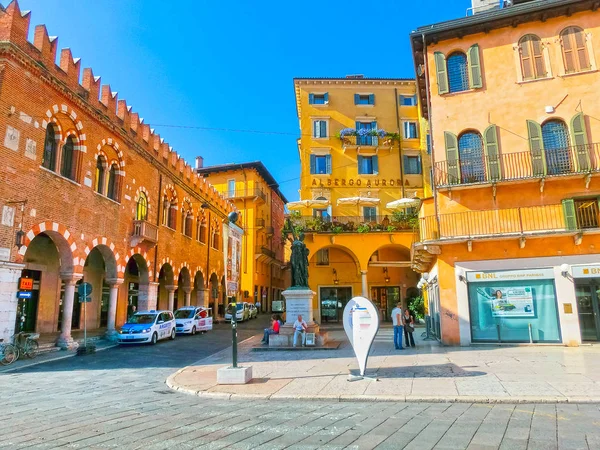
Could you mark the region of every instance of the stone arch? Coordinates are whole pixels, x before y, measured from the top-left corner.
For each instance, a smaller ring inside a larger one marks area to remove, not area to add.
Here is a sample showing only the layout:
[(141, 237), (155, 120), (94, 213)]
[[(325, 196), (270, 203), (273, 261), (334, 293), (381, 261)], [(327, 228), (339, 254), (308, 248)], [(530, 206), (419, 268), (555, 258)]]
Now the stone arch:
[(147, 255), (137, 252), (132, 255), (127, 257), (126, 258), (126, 266), (125, 264), (124, 274), (128, 273), (127, 272), (127, 267), (131, 261), (129, 260), (134, 260), (137, 266), (139, 273), (139, 280), (140, 284), (148, 284), (150, 280), (150, 273), (149, 268), (151, 264), (150, 261), (146, 261), (146, 257)]
[(42, 233), (46, 234), (53, 242), (59, 251), (61, 266), (61, 272), (66, 273), (81, 273), (80, 259), (78, 256), (78, 247), (67, 227), (61, 224), (54, 222), (46, 221), (32, 227), (25, 235), (24, 244), (19, 250), (20, 259), (22, 260), (26, 253), (28, 247), (35, 237)]
[(361, 269), (365, 271), (366, 267), (361, 267), (361, 263), (355, 253), (349, 248), (345, 246), (337, 244), (331, 244), (329, 245), (325, 245), (317, 248), (313, 250), (313, 249), (309, 247), (310, 252), (309, 257), (309, 263), (314, 262), (313, 259), (317, 257), (317, 253), (321, 250), (325, 249), (332, 248), (342, 251), (348, 254), (351, 258), (355, 265), (357, 273), (360, 274)]
[(81, 257), (80, 264), (83, 266), (87, 257), (93, 249), (97, 248), (103, 256), (106, 266), (106, 273), (108, 278), (122, 278), (125, 271), (126, 261), (122, 261), (119, 253), (115, 249), (115, 245), (105, 237), (93, 239), (91, 243), (85, 247), (84, 252), (85, 258)]
[(192, 302), (196, 302), (196, 305), (201, 306), (207, 306), (206, 298), (205, 279), (203, 271), (199, 267), (195, 272), (193, 279)]
[[(44, 130), (51, 121), (59, 126), (59, 131), (62, 141), (63, 137), (63, 128), (60, 124), (60, 120), (56, 116), (61, 115), (69, 119), (72, 123), (80, 142), (80, 146), (79, 150), (85, 153), (87, 149), (85, 145), (86, 139), (85, 133), (83, 131), (83, 126), (82, 122), (77, 120), (77, 115), (75, 111), (68, 106), (63, 104), (59, 105), (55, 104), (46, 113), (47, 120), (42, 120), (42, 127)], [(65, 140), (68, 135), (64, 135)]]

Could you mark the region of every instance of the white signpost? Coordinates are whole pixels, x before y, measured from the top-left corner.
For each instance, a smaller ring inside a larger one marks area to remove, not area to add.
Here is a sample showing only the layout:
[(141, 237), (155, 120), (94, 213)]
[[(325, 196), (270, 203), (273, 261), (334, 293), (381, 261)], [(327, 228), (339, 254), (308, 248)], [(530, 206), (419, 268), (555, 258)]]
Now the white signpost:
[(364, 376), (367, 363), (368, 355), (375, 337), (379, 329), (379, 315), (377, 310), (371, 301), (363, 297), (354, 297), (346, 304), (343, 314), (343, 323), (345, 331), (356, 355), (360, 372), (360, 376), (349, 375), (348, 381), (353, 381), (368, 378)]

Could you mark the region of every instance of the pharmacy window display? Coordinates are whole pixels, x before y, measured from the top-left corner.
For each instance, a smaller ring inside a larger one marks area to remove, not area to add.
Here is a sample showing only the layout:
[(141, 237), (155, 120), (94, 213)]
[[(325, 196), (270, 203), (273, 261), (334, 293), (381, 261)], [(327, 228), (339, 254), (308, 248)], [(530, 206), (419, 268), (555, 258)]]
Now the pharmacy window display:
[(488, 272), (484, 274), (479, 272), (470, 274), (467, 278), (468, 284), (471, 336), (473, 342), (514, 342), (555, 343), (561, 341), (557, 302), (552, 272), (545, 269), (540, 270)]

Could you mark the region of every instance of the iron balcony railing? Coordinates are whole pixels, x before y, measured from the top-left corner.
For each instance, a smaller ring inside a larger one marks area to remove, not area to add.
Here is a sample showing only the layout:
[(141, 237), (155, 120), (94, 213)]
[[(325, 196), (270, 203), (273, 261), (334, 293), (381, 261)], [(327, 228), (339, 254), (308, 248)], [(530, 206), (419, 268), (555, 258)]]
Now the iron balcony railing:
[(132, 236), (137, 242), (146, 241), (153, 243), (158, 243), (158, 227), (151, 223), (144, 220), (135, 220), (133, 223), (133, 231)]
[(336, 216), (328, 217), (296, 216), (291, 218), (292, 225), (297, 229), (307, 232), (325, 233), (374, 232), (414, 231), (418, 226), (419, 222), (417, 216), (413, 214), (407, 214), (405, 215), (398, 215), (372, 216), (368, 217), (360, 216)]
[(600, 143), (587, 144), (537, 152), (530, 151), (513, 153), (505, 153), (494, 156), (483, 156), (479, 158), (462, 158), (458, 160), (448, 160), (436, 162), (434, 169), (434, 181), (437, 188), (444, 187), (518, 180), (600, 172)]
[(553, 232), (562, 232), (568, 230), (562, 204), (477, 211), (469, 211), (439, 215), (439, 224), (437, 216), (429, 216), (420, 219), (420, 233), (421, 241), (495, 236), (520, 235)]
[(255, 249), (255, 254), (262, 254), (268, 256), (272, 258), (275, 258), (275, 252), (264, 246), (258, 245)]
[(243, 189), (232, 191), (225, 191), (221, 193), (225, 198), (230, 199), (257, 198), (260, 198), (261, 200), (266, 201), (266, 195), (261, 188), (249, 188), (247, 189)]

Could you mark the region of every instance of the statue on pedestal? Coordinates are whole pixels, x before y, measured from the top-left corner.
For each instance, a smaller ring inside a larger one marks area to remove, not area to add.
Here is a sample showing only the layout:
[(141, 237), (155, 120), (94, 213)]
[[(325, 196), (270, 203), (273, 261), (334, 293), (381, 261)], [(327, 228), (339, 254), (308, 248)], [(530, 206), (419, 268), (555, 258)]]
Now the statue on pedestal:
[(309, 252), (304, 242), (304, 233), (300, 231), (297, 234), (288, 218), (286, 226), (287, 230), (292, 236), (287, 238), (291, 241), (291, 258), (292, 280), (292, 287), (300, 288), (298, 287), (308, 288), (308, 270), (309, 262), (308, 258)]

